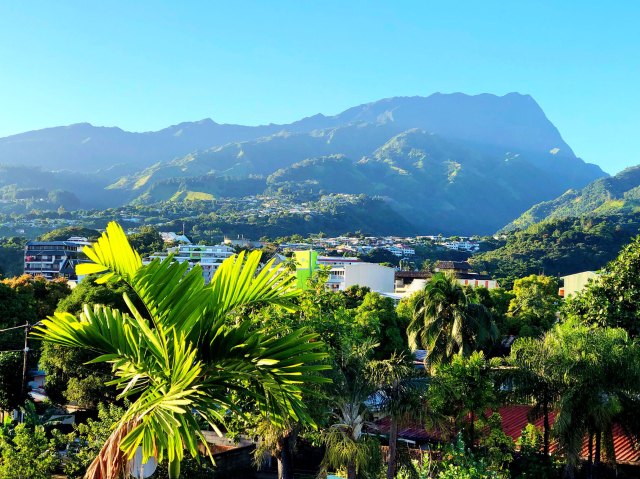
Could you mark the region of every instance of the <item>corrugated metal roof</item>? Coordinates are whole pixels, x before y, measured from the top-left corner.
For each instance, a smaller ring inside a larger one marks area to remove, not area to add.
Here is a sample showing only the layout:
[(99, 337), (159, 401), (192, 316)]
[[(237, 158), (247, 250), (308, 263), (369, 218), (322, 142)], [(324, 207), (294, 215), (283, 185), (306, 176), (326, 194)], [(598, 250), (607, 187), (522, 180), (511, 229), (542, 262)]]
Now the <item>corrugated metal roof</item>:
[[(522, 431), (529, 422), (528, 415), (532, 407), (525, 405), (510, 405), (502, 407), (497, 411), (501, 414), (503, 431), (515, 441), (519, 439)], [(640, 466), (640, 445), (627, 436), (621, 425), (615, 424), (613, 428), (613, 440), (617, 463)], [(436, 441), (441, 437), (438, 431), (427, 431), (422, 425), (415, 424), (399, 429), (398, 437), (419, 442)], [(379, 434), (389, 434), (390, 418), (384, 418), (375, 422)], [(582, 457), (586, 459), (588, 455), (588, 442), (585, 437), (582, 453)], [(538, 427), (543, 428), (543, 417), (531, 422)], [(556, 416), (555, 411), (550, 413), (550, 423), (552, 426)], [(552, 443), (551, 448), (552, 452), (556, 449), (557, 445)]]

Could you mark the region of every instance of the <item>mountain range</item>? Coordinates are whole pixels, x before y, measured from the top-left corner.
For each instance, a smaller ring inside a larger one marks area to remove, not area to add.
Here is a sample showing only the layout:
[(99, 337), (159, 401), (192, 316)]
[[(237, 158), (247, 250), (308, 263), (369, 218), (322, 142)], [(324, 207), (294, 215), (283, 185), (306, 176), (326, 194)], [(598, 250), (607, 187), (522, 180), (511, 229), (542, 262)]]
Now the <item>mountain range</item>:
[[(426, 97), (395, 97), (357, 106), (334, 116), (315, 115), (286, 125), (250, 126), (219, 124), (209, 119), (172, 126), (156, 132), (134, 133), (115, 128), (96, 127), (86, 123), (29, 132), (0, 139), (0, 164), (13, 167), (14, 182), (0, 180), (0, 187), (11, 188), (14, 193), (26, 188), (42, 188), (48, 191), (61, 190), (76, 196), (79, 207), (184, 201), (261, 194), (321, 195), (329, 193), (353, 193), (381, 198), (417, 232), (438, 232), (455, 234), (492, 233), (538, 203), (551, 200), (569, 190), (577, 191), (594, 180), (608, 176), (598, 166), (586, 163), (576, 156), (532, 97), (515, 93), (504, 95), (437, 94)], [(39, 175), (16, 175), (16, 164), (23, 172), (33, 168)]]

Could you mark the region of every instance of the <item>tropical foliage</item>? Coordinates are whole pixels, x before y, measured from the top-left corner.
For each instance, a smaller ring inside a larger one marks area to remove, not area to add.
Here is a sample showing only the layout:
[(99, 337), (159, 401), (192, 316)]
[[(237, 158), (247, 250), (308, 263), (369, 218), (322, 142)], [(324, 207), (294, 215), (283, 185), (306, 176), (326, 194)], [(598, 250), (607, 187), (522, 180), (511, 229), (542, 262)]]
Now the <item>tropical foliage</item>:
[(491, 345), (497, 339), (498, 330), (489, 311), (484, 305), (472, 301), (469, 294), (454, 277), (441, 274), (437, 274), (426, 286), (424, 292), (419, 295), (415, 303), (414, 315), (408, 327), (410, 346), (415, 349), (421, 347), (427, 350), (427, 359), (431, 367), (450, 360), (456, 355), (468, 356), (476, 349)]
[[(113, 224), (87, 253), (92, 261), (79, 270), (90, 275), (71, 293), (60, 284), (24, 277), (0, 282), (1, 308), (16, 321), (37, 321), (38, 314), (49, 316), (37, 330), (45, 341), (40, 362), (47, 369), (50, 398), (98, 409), (99, 419), (78, 426), (72, 436), (46, 435), (50, 447), (61, 449), (69, 477), (116, 477), (129, 455), (138, 449), (162, 459), (157, 478), (182, 476), (196, 478), (216, 470), (208, 460), (198, 464), (202, 428), (224, 429), (228, 437), (244, 435), (257, 439), (256, 462), (263, 465), (264, 453), (277, 459), (279, 479), (291, 479), (302, 448), (317, 447), (321, 473), (337, 472), (352, 478), (522, 478), (531, 477), (558, 478), (561, 460), (568, 475), (580, 472), (596, 479), (617, 462), (612, 439), (626, 433), (634, 444), (640, 439), (640, 348), (637, 337), (640, 257), (640, 240), (635, 240), (580, 295), (561, 303), (556, 279), (540, 274), (515, 279), (512, 290), (462, 287), (454, 278), (436, 274), (420, 292), (394, 306), (391, 300), (360, 286), (336, 294), (325, 289), (323, 271), (311, 279), (305, 292), (297, 291), (286, 267), (259, 266), (260, 253), (241, 253), (224, 263), (209, 286), (204, 284), (200, 269), (158, 259), (145, 266), (119, 226)], [(499, 413), (508, 402), (530, 407), (529, 422), (515, 449), (513, 437), (506, 435)], [(418, 453), (398, 441), (402, 427), (426, 426), (435, 451)], [(18, 467), (16, 443), (6, 432), (20, 430), (7, 422), (0, 460)], [(25, 412), (28, 426), (24, 430), (37, 453), (40, 422), (32, 408)], [(0, 356), (0, 381), (20, 367), (21, 353)], [(25, 400), (0, 387), (0, 401), (10, 408)], [(427, 349), (427, 369), (408, 352), (410, 346)], [(23, 329), (0, 338), (21, 344)], [(99, 405), (102, 394), (107, 401), (109, 406)], [(41, 350), (35, 341), (34, 359)]]
[(120, 397), (132, 397), (133, 401), (89, 470), (88, 476), (99, 478), (115, 478), (123, 466), (125, 456), (131, 457), (140, 446), (145, 459), (155, 455), (161, 461), (168, 458), (171, 477), (177, 477), (185, 449), (193, 456), (197, 456), (197, 441), (201, 439), (200, 426), (192, 410), (217, 430), (224, 421), (226, 412), (242, 413), (229, 392), (240, 390), (252, 397), (262, 412), (276, 423), (291, 419), (312, 421), (301, 399), (306, 384), (322, 380), (316, 373), (324, 368), (321, 342), (311, 342), (316, 336), (301, 330), (282, 336), (271, 333), (249, 332), (249, 322), (229, 323), (226, 316), (240, 307), (265, 302), (285, 304), (296, 295), (290, 274), (273, 268), (272, 261), (258, 272), (260, 253), (241, 254), (226, 261), (219, 269), (210, 285), (205, 286), (199, 266), (187, 272), (187, 264), (173, 263), (170, 258), (143, 266), (140, 256), (130, 245), (122, 229), (113, 222), (94, 246), (84, 250), (92, 262), (78, 266), (78, 274), (102, 274), (98, 282), (124, 281), (131, 287), (146, 309), (140, 311), (128, 295), (124, 296), (129, 311), (122, 311), (105, 306), (85, 307), (80, 317), (67, 313), (57, 313), (44, 321), (37, 334), (45, 340), (71, 347), (89, 348), (95, 352), (95, 362), (111, 362), (114, 374), (113, 384), (120, 390)]

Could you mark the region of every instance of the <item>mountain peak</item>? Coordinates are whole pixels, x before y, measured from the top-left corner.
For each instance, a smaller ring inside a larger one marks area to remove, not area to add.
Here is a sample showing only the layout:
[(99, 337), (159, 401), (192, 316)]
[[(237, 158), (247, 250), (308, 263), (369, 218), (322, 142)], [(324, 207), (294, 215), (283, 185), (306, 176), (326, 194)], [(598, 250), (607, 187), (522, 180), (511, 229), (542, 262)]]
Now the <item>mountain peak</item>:
[(91, 171), (107, 168), (117, 163), (129, 163), (134, 168), (142, 168), (160, 161), (166, 161), (192, 152), (221, 146), (230, 143), (253, 140), (282, 132), (303, 133), (361, 124), (384, 125), (398, 133), (415, 128), (435, 134), (443, 138), (520, 153), (528, 152), (549, 154), (552, 150), (557, 152), (556, 157), (576, 158), (573, 152), (533, 98), (529, 95), (514, 92), (501, 96), (485, 93), (477, 95), (438, 92), (428, 96), (401, 96), (387, 98), (353, 107), (331, 117), (319, 113), (289, 124), (274, 124), (250, 126), (217, 123), (210, 118), (180, 123), (155, 132), (137, 133), (127, 132), (115, 127), (99, 127), (86, 123), (35, 131), (0, 139), (0, 162)]

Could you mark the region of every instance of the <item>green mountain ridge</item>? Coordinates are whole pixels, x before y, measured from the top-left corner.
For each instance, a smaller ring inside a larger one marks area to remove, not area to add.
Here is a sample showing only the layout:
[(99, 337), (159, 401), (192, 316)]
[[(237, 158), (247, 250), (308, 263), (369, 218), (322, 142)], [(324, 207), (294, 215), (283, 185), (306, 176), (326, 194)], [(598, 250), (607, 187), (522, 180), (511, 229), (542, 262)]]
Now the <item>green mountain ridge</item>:
[(494, 250), (481, 253), (473, 257), (472, 261), (477, 271), (484, 271), (509, 282), (518, 277), (541, 273), (561, 276), (589, 270), (597, 270), (603, 267), (618, 254), (621, 248), (640, 232), (640, 165), (626, 169), (614, 176), (595, 180), (581, 189), (572, 189), (552, 200), (537, 204), (501, 230), (506, 237)]
[[(40, 178), (40, 185), (16, 182), (16, 188), (42, 188), (46, 194), (53, 189), (70, 193), (78, 199), (76, 208), (111, 207), (217, 200), (245, 196), (286, 194), (300, 202), (315, 201), (325, 193), (346, 193), (382, 199), (398, 218), (408, 221), (417, 232), (471, 235), (491, 233), (543, 200), (547, 201), (570, 189), (577, 190), (607, 173), (577, 157), (531, 96), (512, 93), (500, 97), (488, 94), (470, 96), (457, 93), (415, 97), (395, 97), (357, 106), (333, 116), (315, 115), (287, 125), (266, 125), (259, 127), (220, 125), (210, 120), (179, 124), (157, 132), (131, 133), (115, 128), (99, 128), (83, 124), (37, 131), (0, 139), (0, 161), (10, 158), (25, 165), (49, 158), (59, 167), (70, 165), (79, 179), (75, 185)], [(345, 219), (344, 230), (352, 229)]]
[(628, 214), (640, 211), (640, 165), (628, 168), (611, 177), (597, 179), (580, 190), (570, 189), (556, 199), (539, 203), (532, 207), (515, 220), (503, 227), (501, 231), (512, 231), (518, 229), (524, 229), (540, 221), (596, 215)]
[[(272, 194), (321, 195), (325, 193), (344, 193), (386, 198), (399, 216), (410, 221), (418, 231), (436, 231), (452, 234), (488, 234), (541, 199), (550, 197), (575, 185), (582, 185), (601, 175), (602, 171), (574, 157), (558, 156), (553, 152), (505, 151), (500, 147), (449, 139), (417, 128), (399, 132), (390, 125), (365, 124), (320, 130), (309, 133), (282, 133), (254, 141), (226, 145), (153, 166), (110, 186), (134, 203), (149, 203), (155, 201), (205, 200), (226, 195), (223, 184), (234, 184), (231, 180), (249, 179), (253, 188), (242, 190), (250, 194)], [(266, 188), (259, 192), (260, 178), (266, 178)]]

